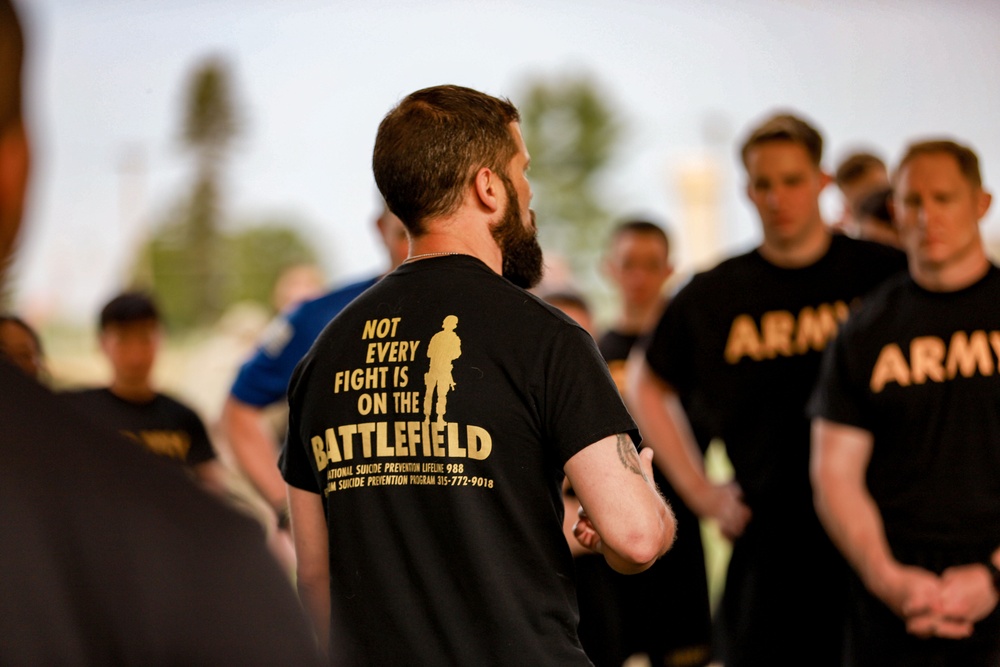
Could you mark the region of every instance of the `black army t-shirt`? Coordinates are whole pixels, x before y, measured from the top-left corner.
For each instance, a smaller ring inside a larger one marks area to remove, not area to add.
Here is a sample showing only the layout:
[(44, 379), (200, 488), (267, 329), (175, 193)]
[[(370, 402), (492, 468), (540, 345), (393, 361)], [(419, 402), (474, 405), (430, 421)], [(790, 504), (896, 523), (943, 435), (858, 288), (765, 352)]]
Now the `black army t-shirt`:
[(106, 388), (95, 388), (66, 393), (66, 399), (84, 416), (104, 427), (118, 431), (128, 438), (141, 444), (154, 453), (179, 461), (191, 466), (214, 459), (215, 454), (203, 423), (193, 410), (181, 403), (163, 394), (158, 394), (148, 402), (138, 403), (122, 399)]
[(696, 275), (670, 302), (653, 335), (647, 350), (647, 361), (654, 372), (669, 383), (697, 409), (698, 419), (707, 435), (723, 438), (748, 504), (755, 510), (812, 507), (808, 480), (809, 425), (804, 408), (819, 372), (821, 353), (849, 313), (854, 302), (891, 275), (906, 268), (903, 254), (884, 246), (835, 235), (826, 254), (812, 265), (793, 269), (781, 268), (765, 260), (757, 250), (728, 260), (708, 272)]
[(563, 464), (583, 448), (617, 432), (638, 435), (591, 337), (561, 313), (497, 275), (477, 259), (462, 255), (406, 263), (356, 300), (331, 323), (297, 369), (290, 386), (290, 428), (281, 464), (285, 479), (294, 486), (324, 495), (329, 522), (335, 650), (349, 653), (348, 662), (372, 664), (588, 664), (577, 639), (571, 556), (561, 530)]
[(1000, 270), (991, 266), (986, 277), (961, 291), (940, 293), (924, 290), (905, 274), (877, 291), (848, 323), (824, 360), (823, 373), (809, 408), (814, 416), (865, 429), (873, 434), (873, 451), (868, 470), (868, 487), (882, 514), (887, 536), (894, 547), (965, 549), (981, 545), (984, 556), (1000, 545), (1000, 284)]

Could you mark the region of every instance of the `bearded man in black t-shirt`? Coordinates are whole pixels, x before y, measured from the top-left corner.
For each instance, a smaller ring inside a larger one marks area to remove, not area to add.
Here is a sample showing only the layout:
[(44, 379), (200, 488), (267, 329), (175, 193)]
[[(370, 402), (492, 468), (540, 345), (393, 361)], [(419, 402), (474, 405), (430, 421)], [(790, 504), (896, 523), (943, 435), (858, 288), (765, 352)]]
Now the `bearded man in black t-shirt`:
[[(820, 355), (854, 301), (904, 266), (902, 254), (883, 246), (833, 235), (820, 214), (819, 195), (831, 179), (821, 170), (822, 138), (814, 128), (796, 116), (776, 115), (752, 131), (740, 154), (747, 171), (747, 192), (760, 217), (764, 241), (757, 249), (725, 261), (710, 271), (696, 275), (671, 301), (652, 335), (630, 392), (632, 410), (668, 481), (698, 516), (718, 521), (723, 533), (735, 541), (723, 598), (716, 620), (717, 657), (727, 665), (803, 664), (839, 666), (846, 567), (822, 529), (813, 509), (808, 475), (809, 423), (803, 410), (819, 369)], [(721, 437), (734, 467), (735, 483), (712, 485), (705, 476), (702, 453), (691, 433), (688, 414), (693, 414), (703, 437)]]
[(910, 146), (895, 174), (894, 205), (897, 226), (910, 271), (881, 287), (850, 320), (825, 357), (821, 378), (809, 408), (813, 416), (813, 471), (817, 509), (827, 529), (856, 572), (849, 616), (849, 664), (861, 666), (945, 665), (994, 666), (1000, 664), (1000, 428), (1000, 271), (988, 261), (978, 227), (990, 204), (974, 152), (951, 141), (926, 141)]
[(584, 509), (575, 534), (622, 573), (643, 571), (669, 548), (675, 520), (652, 482), (651, 454), (636, 452), (637, 431), (590, 336), (561, 313), (523, 290), (540, 279), (542, 264), (526, 175), (529, 159), (519, 128), (517, 110), (508, 102), (465, 88), (443, 85), (410, 94), (381, 121), (372, 160), (376, 181), (390, 209), (405, 223), (412, 239), (410, 258), (345, 308), (330, 324), (295, 371), (289, 388), (290, 425), (280, 464), (288, 485), (300, 591), (333, 660), (340, 664), (589, 665), (578, 639), (571, 555), (562, 532), (561, 482), (568, 477)]

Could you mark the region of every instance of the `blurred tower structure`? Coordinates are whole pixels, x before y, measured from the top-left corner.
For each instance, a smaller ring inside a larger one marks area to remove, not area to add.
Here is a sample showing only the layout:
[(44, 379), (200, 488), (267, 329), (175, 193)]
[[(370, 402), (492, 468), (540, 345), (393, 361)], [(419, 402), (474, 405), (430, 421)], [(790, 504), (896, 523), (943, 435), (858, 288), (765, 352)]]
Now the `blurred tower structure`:
[(686, 274), (707, 269), (719, 261), (721, 255), (723, 220), (722, 169), (712, 154), (706, 152), (690, 157), (682, 162), (676, 172), (676, 184), (682, 207), (679, 218), (682, 231), (683, 252), (677, 259), (679, 272)]
[(681, 229), (680, 251), (675, 257), (678, 277), (711, 268), (723, 258), (723, 251), (728, 245), (724, 236), (727, 227), (725, 219), (726, 212), (727, 162), (733, 142), (732, 122), (724, 113), (708, 110), (701, 118), (701, 131), (702, 147), (682, 160), (674, 172), (674, 183), (681, 205), (679, 224)]

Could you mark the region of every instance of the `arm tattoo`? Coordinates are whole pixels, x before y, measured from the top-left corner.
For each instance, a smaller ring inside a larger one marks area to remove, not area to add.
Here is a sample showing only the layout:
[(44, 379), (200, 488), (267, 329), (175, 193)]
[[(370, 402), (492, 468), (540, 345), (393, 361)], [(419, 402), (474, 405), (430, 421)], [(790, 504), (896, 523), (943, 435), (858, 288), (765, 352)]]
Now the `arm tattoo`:
[(644, 472), (642, 471), (636, 449), (629, 436), (621, 433), (617, 435), (617, 450), (620, 461), (624, 467), (633, 473), (642, 476), (644, 480), (648, 481)]

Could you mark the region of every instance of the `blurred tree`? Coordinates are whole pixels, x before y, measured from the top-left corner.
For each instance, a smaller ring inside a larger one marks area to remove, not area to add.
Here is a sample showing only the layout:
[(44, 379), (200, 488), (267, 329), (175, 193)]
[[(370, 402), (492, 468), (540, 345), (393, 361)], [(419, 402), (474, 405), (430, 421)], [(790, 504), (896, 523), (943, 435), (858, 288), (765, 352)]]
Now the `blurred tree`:
[(602, 192), (601, 179), (622, 135), (622, 124), (607, 101), (607, 96), (588, 75), (530, 80), (518, 98), (522, 132), (531, 157), (530, 180), (535, 194), (533, 205), (539, 220), (540, 235), (546, 247), (557, 248), (566, 255), (576, 276), (584, 282), (590, 282), (595, 276), (595, 269), (611, 220)]
[(230, 232), (224, 230), (223, 184), (226, 160), (241, 128), (240, 115), (235, 105), (228, 65), (219, 57), (208, 57), (195, 66), (187, 81), (180, 135), (182, 145), (193, 158), (193, 179), (190, 193), (164, 219), (140, 253), (132, 280), (135, 285), (153, 290), (160, 302), (168, 322), (182, 330), (213, 323), (230, 304), (243, 300), (254, 300), (270, 307), (272, 287), (279, 274), (290, 265), (316, 261), (315, 254), (287, 220), (271, 219)]
[(192, 300), (192, 313), (197, 323), (204, 324), (215, 320), (223, 310), (222, 294), (224, 275), (218, 259), (220, 247), (219, 228), (222, 209), (220, 199), (220, 183), (227, 150), (238, 135), (239, 121), (232, 98), (229, 68), (221, 58), (209, 57), (194, 69), (188, 84), (185, 115), (182, 132), (182, 142), (194, 156), (196, 175), (186, 217), (181, 223), (190, 261), (191, 289), (187, 296)]
[(191, 191), (183, 205), (171, 215), (163, 229), (156, 234), (140, 257), (150, 264), (146, 267), (138, 267), (135, 274), (137, 280), (152, 280), (151, 286), (163, 301), (169, 319), (182, 327), (207, 324), (215, 320), (223, 311), (226, 270), (221, 260), (223, 239), (220, 230), (222, 218), (221, 185), (227, 153), (239, 133), (240, 121), (232, 96), (229, 67), (222, 59), (214, 56), (205, 59), (193, 69), (186, 86), (181, 134), (181, 144), (193, 156), (194, 174)]

